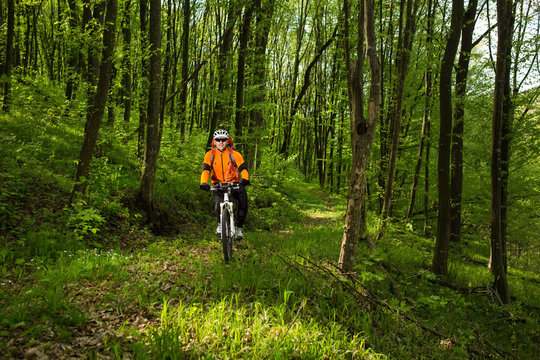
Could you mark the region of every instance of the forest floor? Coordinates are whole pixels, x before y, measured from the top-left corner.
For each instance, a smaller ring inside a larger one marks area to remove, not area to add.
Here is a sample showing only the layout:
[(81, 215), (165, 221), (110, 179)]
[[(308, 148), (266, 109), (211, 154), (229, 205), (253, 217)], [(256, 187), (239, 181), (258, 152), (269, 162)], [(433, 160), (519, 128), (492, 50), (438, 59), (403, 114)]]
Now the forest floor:
[(330, 197), (313, 188), (291, 199), (302, 214), (302, 221), (292, 221), (275, 232), (248, 228), (244, 239), (235, 246), (235, 260), (230, 264), (223, 264), (220, 244), (215, 237), (213, 223), (198, 231), (171, 237), (157, 237), (148, 232), (124, 229), (122, 250), (100, 246), (90, 250), (65, 251), (53, 261), (37, 262), (33, 259), (15, 261), (15, 266), (4, 266), (0, 304), (4, 311), (0, 327), (0, 358), (50, 359), (89, 358), (111, 359), (144, 358), (403, 358), (525, 358), (539, 350), (538, 311), (524, 304), (518, 314), (514, 308), (500, 308), (485, 290), (468, 293), (442, 286), (424, 269), (426, 254), (412, 273), (392, 260), (368, 256), (367, 248), (360, 248), (361, 264), (353, 277), (340, 279), (332, 269), (339, 253), (345, 205), (343, 199)]
[[(222, 262), (221, 244), (213, 233), (213, 224), (199, 232), (170, 237), (157, 237), (148, 232), (132, 231), (122, 235), (122, 250), (104, 250), (101, 245), (91, 250), (64, 251), (55, 261), (40, 264), (31, 259), (18, 261), (15, 267), (5, 267), (2, 276), (0, 303), (5, 310), (0, 326), (0, 358), (51, 359), (84, 358), (137, 358), (156, 357), (155, 353), (141, 349), (149, 346), (148, 338), (162, 326), (165, 307), (177, 306), (181, 303), (212, 302), (219, 303), (233, 294), (243, 297), (241, 303), (253, 300), (256, 296), (248, 289), (251, 299), (245, 298), (246, 290), (234, 291), (247, 285), (241, 281), (237, 285), (229, 279), (222, 285), (221, 272), (243, 272), (243, 261), (249, 258), (250, 268), (253, 272), (254, 261), (263, 262), (265, 257), (277, 255), (265, 243), (272, 241), (292, 245), (299, 233), (310, 233), (313, 229), (339, 225), (341, 213), (332, 212), (332, 199), (324, 193), (313, 190), (310, 197), (317, 203), (312, 209), (309, 204), (298, 206), (306, 209), (303, 223), (275, 233), (254, 230), (246, 232), (244, 239), (234, 246), (235, 263), (226, 265)], [(199, 357), (200, 353), (189, 349), (193, 344), (189, 341), (182, 347), (183, 356)], [(250, 272), (250, 276), (265, 277), (264, 273)], [(337, 249), (340, 239), (335, 239)], [(22, 321), (13, 323), (15, 317)]]

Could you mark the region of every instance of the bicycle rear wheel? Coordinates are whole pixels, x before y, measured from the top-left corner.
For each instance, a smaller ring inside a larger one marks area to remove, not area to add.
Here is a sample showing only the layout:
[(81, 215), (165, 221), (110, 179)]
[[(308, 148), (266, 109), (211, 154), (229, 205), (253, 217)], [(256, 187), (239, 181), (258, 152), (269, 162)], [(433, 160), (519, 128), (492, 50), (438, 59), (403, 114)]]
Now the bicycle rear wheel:
[(221, 216), (221, 226), (222, 224), (221, 235), (224, 258), (225, 262), (228, 262), (232, 260), (232, 237), (230, 225), (230, 217), (228, 209), (223, 208)]

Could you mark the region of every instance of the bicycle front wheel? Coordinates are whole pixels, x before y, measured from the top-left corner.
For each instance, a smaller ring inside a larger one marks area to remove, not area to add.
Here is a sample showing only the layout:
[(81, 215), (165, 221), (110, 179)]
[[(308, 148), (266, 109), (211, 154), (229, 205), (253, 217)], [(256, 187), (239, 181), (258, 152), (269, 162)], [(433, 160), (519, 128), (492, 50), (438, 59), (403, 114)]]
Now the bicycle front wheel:
[(221, 226), (222, 224), (221, 235), (224, 258), (225, 262), (228, 262), (232, 260), (232, 237), (230, 225), (230, 217), (229, 210), (223, 207), (221, 217)]

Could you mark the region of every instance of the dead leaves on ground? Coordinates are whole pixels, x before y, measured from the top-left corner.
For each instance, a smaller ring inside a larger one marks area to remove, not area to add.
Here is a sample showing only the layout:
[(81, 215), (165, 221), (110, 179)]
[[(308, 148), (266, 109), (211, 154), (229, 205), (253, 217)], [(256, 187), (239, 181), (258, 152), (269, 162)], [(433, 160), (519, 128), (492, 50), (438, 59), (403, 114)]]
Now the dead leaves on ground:
[[(170, 259), (142, 258), (127, 265), (126, 269), (130, 275), (127, 280), (119, 281), (111, 278), (92, 281), (88, 280), (62, 285), (62, 293), (74, 309), (80, 311), (84, 319), (81, 323), (59, 326), (51, 325), (51, 319), (34, 319), (35, 324), (41, 328), (36, 339), (24, 327), (11, 332), (5, 348), (10, 350), (10, 357), (29, 359), (67, 359), (86, 358), (96, 356), (101, 359), (115, 359), (114, 346), (120, 346), (124, 358), (129, 358), (130, 354), (129, 345), (142, 340), (151, 329), (159, 326), (163, 298), (174, 291), (189, 291), (193, 288), (190, 283), (198, 271), (190, 267), (194, 262), (181, 262), (187, 265), (179, 265), (179, 258), (197, 258), (204, 262), (211, 261), (215, 249), (214, 245), (179, 250), (171, 248)], [(149, 298), (161, 299), (159, 302), (149, 303)]]

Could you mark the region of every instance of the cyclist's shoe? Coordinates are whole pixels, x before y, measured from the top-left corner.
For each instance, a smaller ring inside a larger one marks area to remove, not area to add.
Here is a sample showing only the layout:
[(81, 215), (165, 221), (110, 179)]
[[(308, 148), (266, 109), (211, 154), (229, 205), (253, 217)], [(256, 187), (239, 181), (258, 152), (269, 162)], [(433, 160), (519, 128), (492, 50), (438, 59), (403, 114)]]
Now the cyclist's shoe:
[(239, 240), (243, 239), (243, 233), (242, 228), (237, 228), (236, 233), (236, 240)]
[(220, 222), (217, 226), (215, 233), (215, 234), (217, 237), (221, 237), (221, 224)]

